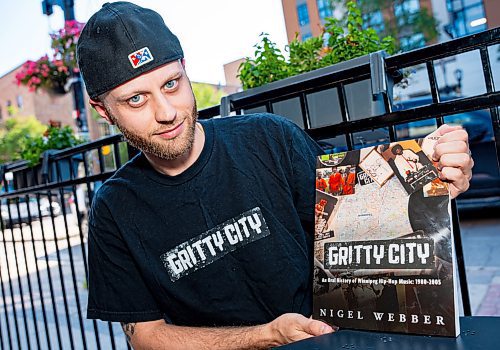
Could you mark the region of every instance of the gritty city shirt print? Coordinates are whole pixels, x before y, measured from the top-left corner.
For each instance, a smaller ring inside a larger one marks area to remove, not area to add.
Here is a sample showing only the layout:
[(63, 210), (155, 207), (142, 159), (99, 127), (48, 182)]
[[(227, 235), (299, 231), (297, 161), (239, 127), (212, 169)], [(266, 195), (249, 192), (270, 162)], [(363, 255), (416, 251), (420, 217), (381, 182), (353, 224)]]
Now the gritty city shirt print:
[(234, 251), (250, 243), (265, 237), (269, 235), (270, 233), (260, 208), (256, 207), (241, 214), (181, 244), (160, 256), (163, 263), (169, 274), (171, 280), (174, 282), (183, 277), (220, 259), (230, 252)]

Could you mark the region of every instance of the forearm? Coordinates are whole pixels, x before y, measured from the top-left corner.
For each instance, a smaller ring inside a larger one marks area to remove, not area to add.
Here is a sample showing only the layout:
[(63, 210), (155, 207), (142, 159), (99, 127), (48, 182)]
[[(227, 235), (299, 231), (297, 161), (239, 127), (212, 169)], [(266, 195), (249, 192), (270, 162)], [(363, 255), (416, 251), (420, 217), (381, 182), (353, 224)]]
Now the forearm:
[(170, 349), (174, 350), (179, 349), (224, 349), (228, 350), (251, 349), (266, 349), (280, 344), (273, 340), (272, 332), (268, 324), (248, 327), (207, 328), (197, 327), (184, 327), (167, 324), (160, 320), (152, 325), (147, 323), (139, 323), (133, 326), (133, 332), (130, 324), (123, 327), (130, 343), (135, 350), (146, 349)]

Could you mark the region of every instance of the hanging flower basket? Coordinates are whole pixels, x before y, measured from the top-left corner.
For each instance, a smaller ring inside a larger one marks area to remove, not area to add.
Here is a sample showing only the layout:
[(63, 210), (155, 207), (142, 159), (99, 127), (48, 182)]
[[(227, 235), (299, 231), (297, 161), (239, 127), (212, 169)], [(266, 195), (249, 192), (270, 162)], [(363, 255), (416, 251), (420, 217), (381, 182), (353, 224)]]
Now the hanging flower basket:
[(78, 73), (76, 61), (76, 45), (84, 24), (76, 21), (66, 21), (64, 27), (57, 32), (50, 35), (52, 40), (53, 57), (50, 60), (47, 54), (36, 61), (30, 60), (24, 63), (21, 70), (15, 77), (18, 85), (24, 85), (28, 87), (30, 91), (36, 91), (41, 88), (55, 94), (63, 94), (67, 92), (64, 87), (72, 73)]
[(52, 86), (48, 92), (54, 95), (63, 95), (67, 93), (68, 91), (65, 90), (64, 84), (59, 84)]

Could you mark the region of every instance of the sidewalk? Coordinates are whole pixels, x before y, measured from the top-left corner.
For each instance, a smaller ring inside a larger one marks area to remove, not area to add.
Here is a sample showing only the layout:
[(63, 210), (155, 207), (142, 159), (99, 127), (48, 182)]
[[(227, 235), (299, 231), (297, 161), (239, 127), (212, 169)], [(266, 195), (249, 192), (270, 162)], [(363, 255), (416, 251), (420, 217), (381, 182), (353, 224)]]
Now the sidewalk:
[(472, 221), (468, 220), (461, 222), (462, 242), (464, 249), (464, 253), (469, 291), (471, 302), (472, 315), (479, 316), (500, 316), (500, 219), (481, 219)]

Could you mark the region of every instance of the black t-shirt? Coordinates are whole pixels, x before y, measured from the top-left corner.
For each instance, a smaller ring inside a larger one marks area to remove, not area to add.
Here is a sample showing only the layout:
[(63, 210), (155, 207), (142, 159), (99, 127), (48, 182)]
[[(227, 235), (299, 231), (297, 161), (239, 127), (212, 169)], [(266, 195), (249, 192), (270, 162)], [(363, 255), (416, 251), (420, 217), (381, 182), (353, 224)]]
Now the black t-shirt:
[(90, 214), (89, 251), (89, 293), (87, 317), (120, 322), (138, 322), (162, 319), (177, 325), (200, 326), (234, 326), (266, 323), (286, 312), (295, 312), (307, 315), (311, 314), (312, 264), (312, 228), (314, 200), (315, 156), (321, 153), (320, 147), (297, 126), (284, 118), (269, 114), (260, 114), (213, 119), (202, 122), (207, 138), (201, 155), (191, 167), (177, 176), (166, 176), (154, 170), (143, 155), (139, 154), (120, 169), (96, 193)]

